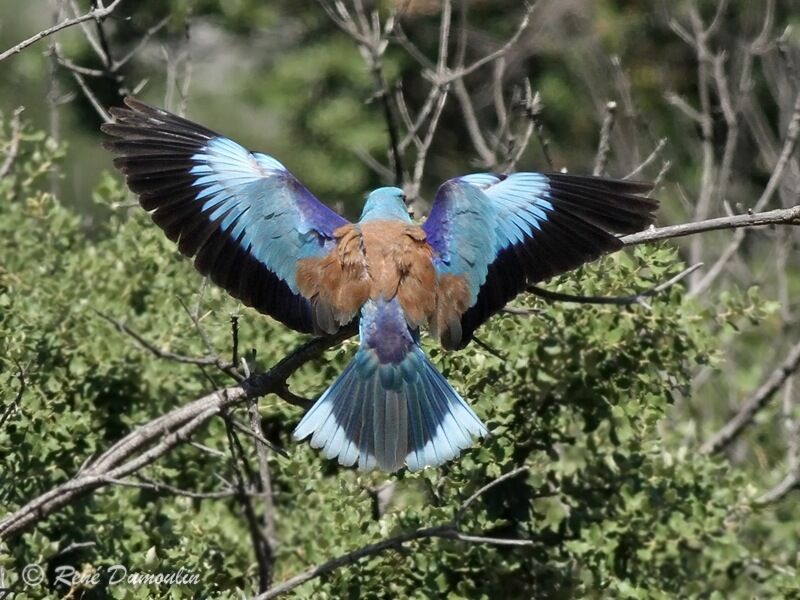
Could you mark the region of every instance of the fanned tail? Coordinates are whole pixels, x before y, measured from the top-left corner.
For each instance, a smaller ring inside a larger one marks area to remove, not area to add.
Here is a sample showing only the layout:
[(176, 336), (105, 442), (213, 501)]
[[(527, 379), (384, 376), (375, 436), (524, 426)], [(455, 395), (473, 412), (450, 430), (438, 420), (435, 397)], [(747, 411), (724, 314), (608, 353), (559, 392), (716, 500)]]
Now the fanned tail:
[[(362, 344), (353, 360), (339, 377), (306, 414), (292, 434), (299, 441), (311, 435), (311, 447), (320, 448), (328, 459), (338, 458), (339, 463), (345, 466), (357, 465), (360, 470), (370, 470), (376, 467), (387, 472), (397, 471), (405, 464), (412, 471), (441, 464), (453, 458), (472, 444), (473, 438), (487, 435), (485, 426), (461, 397), (437, 370), (413, 339), (398, 360), (381, 360), (381, 348), (375, 349), (364, 339), (362, 327)], [(392, 339), (390, 334), (382, 339)]]

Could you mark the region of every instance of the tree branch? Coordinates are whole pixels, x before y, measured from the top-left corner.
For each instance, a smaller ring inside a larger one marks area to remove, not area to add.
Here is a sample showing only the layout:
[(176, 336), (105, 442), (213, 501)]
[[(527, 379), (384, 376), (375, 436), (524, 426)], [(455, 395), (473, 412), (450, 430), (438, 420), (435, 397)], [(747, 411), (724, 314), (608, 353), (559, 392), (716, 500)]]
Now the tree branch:
[(723, 427), (701, 446), (700, 451), (704, 454), (716, 453), (727, 447), (747, 426), (751, 424), (756, 414), (767, 404), (777, 391), (781, 388), (788, 378), (800, 368), (800, 342), (793, 346), (785, 359), (769, 376), (755, 392), (744, 402), (735, 416)]
[(94, 9), (82, 15), (72, 18), (66, 19), (55, 25), (39, 32), (5, 51), (0, 54), (0, 62), (15, 54), (17, 54), (29, 46), (44, 38), (67, 28), (95, 19), (95, 20), (104, 18), (111, 14), (123, 0), (114, 0), (110, 5), (104, 6), (98, 2), (98, 6)]
[(4, 178), (10, 171), (18, 154), (22, 133), (21, 114), (25, 107), (19, 107), (13, 113), (10, 126), (11, 130), (9, 143), (5, 158), (0, 166), (0, 179)]
[[(667, 290), (701, 267), (703, 263), (698, 263), (685, 269), (668, 280), (639, 293), (623, 296), (585, 296), (566, 294), (552, 291), (534, 285), (528, 286), (527, 291), (535, 295), (548, 300), (589, 304), (622, 305), (645, 304), (644, 299), (655, 296)], [(532, 314), (526, 309), (512, 309), (506, 308), (505, 310), (514, 314)]]
[(776, 485), (760, 496), (755, 501), (755, 505), (762, 507), (779, 501), (795, 489), (800, 488), (800, 475), (796, 472), (790, 472)]
[[(795, 103), (792, 115), (788, 124), (786, 137), (782, 150), (766, 186), (753, 208), (754, 211), (759, 211), (768, 205), (783, 178), (790, 159), (796, 147), (800, 133), (800, 94), (798, 94)], [(731, 258), (738, 250), (745, 237), (745, 230), (737, 231), (737, 233), (727, 247), (705, 275), (692, 288), (692, 295), (698, 295), (705, 292), (722, 272), (725, 266)]]
[(605, 106), (605, 113), (601, 128), (600, 138), (596, 155), (593, 171), (594, 176), (601, 176), (605, 171), (611, 147), (610, 138), (612, 129), (614, 125), (616, 116), (617, 103), (613, 101), (608, 101)]
[(637, 233), (628, 235), (621, 238), (625, 246), (631, 246), (718, 230), (746, 228), (768, 225), (800, 225), (800, 203), (790, 208), (780, 209), (758, 213), (739, 215), (709, 219), (697, 222), (680, 224), (658, 228), (653, 228)]
[(517, 42), (529, 24), (531, 15), (536, 5), (535, 1), (534, 3), (528, 6), (515, 32), (510, 39), (498, 49), (484, 56), (467, 66), (453, 70), (452, 72), (431, 74), (428, 76), (441, 86), (463, 78), (477, 70), (483, 66), (506, 55), (513, 47)]
[(237, 381), (243, 381), (242, 376), (237, 372), (235, 363), (227, 363), (218, 356), (214, 355), (203, 357), (186, 356), (169, 351), (159, 347), (147, 340), (140, 334), (121, 321), (95, 310), (99, 316), (110, 323), (119, 331), (131, 337), (140, 346), (158, 358), (184, 364), (189, 364), (199, 366), (213, 366), (230, 376)]

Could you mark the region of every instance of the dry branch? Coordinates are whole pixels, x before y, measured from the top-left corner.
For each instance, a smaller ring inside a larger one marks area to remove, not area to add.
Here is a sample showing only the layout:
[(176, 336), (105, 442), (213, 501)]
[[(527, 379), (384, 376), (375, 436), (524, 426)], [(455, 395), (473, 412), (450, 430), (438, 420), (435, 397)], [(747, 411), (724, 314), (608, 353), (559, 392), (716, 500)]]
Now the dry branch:
[(800, 225), (800, 204), (790, 208), (773, 210), (759, 213), (739, 215), (709, 219), (702, 221), (650, 229), (637, 233), (624, 236), (621, 240), (627, 246), (642, 244), (718, 230), (747, 228), (768, 225)]
[(723, 427), (701, 446), (701, 452), (705, 454), (715, 453), (721, 451), (734, 441), (745, 428), (752, 423), (757, 413), (766, 405), (792, 374), (800, 368), (800, 343), (796, 343), (792, 348), (782, 363), (775, 369), (758, 389), (744, 402), (735, 416)]
[(605, 106), (605, 112), (601, 128), (600, 137), (593, 170), (593, 176), (601, 176), (605, 171), (611, 148), (611, 132), (616, 119), (617, 103), (613, 101), (608, 101)]
[[(655, 296), (667, 290), (701, 267), (703, 263), (698, 263), (685, 269), (668, 280), (636, 294), (621, 296), (586, 296), (567, 294), (552, 291), (533, 285), (528, 287), (527, 291), (546, 300), (587, 304), (626, 305), (641, 304), (646, 305), (645, 299)], [(508, 307), (504, 311), (519, 315), (530, 314), (530, 309), (516, 309)]]
[(22, 133), (21, 114), (25, 108), (19, 107), (13, 113), (10, 126), (10, 139), (7, 152), (2, 164), (0, 166), (0, 179), (6, 176), (10, 171), (18, 154)]
[(1, 53), (0, 54), (0, 62), (15, 54), (17, 54), (29, 46), (46, 37), (73, 26), (78, 25), (90, 20), (98, 20), (106, 17), (112, 13), (123, 0), (114, 0), (110, 5), (105, 6), (98, 0), (96, 8), (84, 14), (71, 18), (66, 19), (51, 27), (41, 31)]

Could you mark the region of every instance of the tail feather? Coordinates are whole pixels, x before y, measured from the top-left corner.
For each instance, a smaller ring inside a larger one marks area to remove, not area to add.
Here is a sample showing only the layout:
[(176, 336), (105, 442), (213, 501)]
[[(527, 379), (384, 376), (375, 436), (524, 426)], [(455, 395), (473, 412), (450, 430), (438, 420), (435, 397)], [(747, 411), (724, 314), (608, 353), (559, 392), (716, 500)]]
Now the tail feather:
[(472, 444), (472, 438), (487, 435), (485, 426), (417, 346), (400, 362), (381, 364), (371, 350), (362, 346), (351, 363), (301, 420), (293, 435), (298, 441), (311, 435), (311, 447), (322, 448), (325, 457), (336, 458), (345, 467), (358, 463), (359, 470), (370, 470), (376, 467), (391, 472), (407, 465), (412, 472), (428, 466), (435, 466), (453, 458)]

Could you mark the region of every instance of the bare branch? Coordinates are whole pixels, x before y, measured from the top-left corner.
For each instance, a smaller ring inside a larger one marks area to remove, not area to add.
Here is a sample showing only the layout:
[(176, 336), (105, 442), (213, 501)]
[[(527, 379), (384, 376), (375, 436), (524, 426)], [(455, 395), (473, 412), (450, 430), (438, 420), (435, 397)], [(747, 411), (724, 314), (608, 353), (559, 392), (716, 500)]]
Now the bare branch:
[(5, 51), (0, 54), (0, 62), (15, 54), (17, 54), (29, 46), (46, 37), (65, 29), (85, 22), (91, 20), (101, 19), (108, 16), (118, 7), (122, 0), (113, 0), (112, 3), (105, 7), (101, 5), (94, 9), (82, 15), (73, 18), (69, 18), (26, 39)]
[(71, 74), (81, 90), (83, 94), (87, 99), (103, 121), (105, 123), (110, 123), (112, 120), (109, 114), (86, 84), (82, 75), (75, 71), (74, 70)]
[(662, 138), (648, 157), (629, 173), (622, 178), (626, 180), (631, 179), (637, 176), (656, 160), (659, 155), (666, 145), (667, 141), (667, 138)]
[(760, 496), (755, 500), (755, 504), (762, 507), (777, 502), (794, 490), (800, 488), (800, 475), (796, 472), (790, 472), (776, 485)]
[(145, 31), (141, 36), (134, 47), (126, 54), (122, 58), (115, 61), (111, 64), (110, 71), (116, 73), (132, 59), (150, 40), (153, 36), (164, 28), (168, 24), (171, 17), (167, 16), (162, 19), (157, 23)]
[[(267, 448), (272, 450), (284, 457), (289, 459), (289, 455), (287, 451), (277, 446), (265, 438), (262, 433), (249, 428), (241, 424), (235, 418), (231, 417), (229, 421), (232, 427), (251, 437), (258, 442), (257, 446)], [(261, 429), (259, 420), (259, 430)]]
[(611, 132), (615, 122), (617, 103), (613, 101), (608, 101), (605, 106), (605, 113), (601, 129), (600, 137), (593, 170), (593, 176), (601, 176), (605, 171), (611, 147), (610, 140)]
[(271, 587), (274, 567), (274, 555), (260, 525), (254, 509), (251, 497), (247, 492), (244, 472), (246, 471), (249, 481), (253, 480), (252, 471), (247, 460), (244, 449), (233, 428), (235, 421), (225, 409), (222, 413), (225, 421), (230, 453), (230, 460), (234, 477), (234, 487), (237, 491), (236, 497), (242, 507), (247, 524), (258, 568), (259, 580), (259, 591), (263, 592)]
[[(782, 151), (778, 159), (767, 184), (761, 195), (753, 207), (753, 211), (759, 211), (768, 205), (783, 178), (787, 166), (797, 144), (800, 133), (800, 94), (798, 94), (794, 107), (793, 113), (787, 128), (787, 132)], [(693, 286), (691, 291), (692, 295), (697, 295), (706, 291), (721, 273), (729, 261), (737, 252), (745, 237), (745, 229), (737, 232), (730, 243), (707, 273)]]
[(129, 336), (134, 340), (143, 348), (158, 358), (168, 360), (179, 363), (200, 366), (214, 366), (239, 381), (243, 380), (236, 370), (236, 365), (232, 363), (226, 363), (219, 357), (215, 355), (203, 357), (196, 357), (183, 355), (172, 352), (159, 347), (146, 339), (140, 334), (121, 321), (113, 318), (99, 311), (95, 310), (96, 314), (111, 324), (119, 331)]
[(726, 448), (747, 426), (751, 424), (756, 414), (764, 408), (777, 391), (781, 388), (788, 378), (800, 368), (800, 342), (793, 346), (784, 360), (769, 376), (755, 392), (744, 402), (735, 416), (723, 427), (701, 446), (700, 451), (705, 454), (716, 453)]
[(680, 110), (682, 113), (693, 121), (699, 124), (703, 122), (703, 118), (700, 112), (699, 112), (694, 108), (683, 98), (673, 93), (668, 92), (665, 96), (665, 99), (671, 104)]
[(117, 485), (149, 490), (159, 493), (164, 492), (175, 495), (188, 497), (198, 499), (214, 499), (229, 498), (237, 493), (231, 489), (212, 492), (198, 492), (179, 488), (165, 483), (152, 480), (140, 475), (138, 478), (141, 481), (106, 478), (106, 483), (110, 485)]
[(702, 221), (650, 229), (622, 237), (621, 241), (627, 246), (664, 240), (718, 230), (746, 228), (768, 225), (800, 225), (800, 204), (789, 208), (758, 213), (716, 218)]
[(372, 170), (385, 181), (389, 182), (394, 180), (394, 172), (378, 161), (367, 151), (362, 149), (357, 148), (355, 151), (356, 156), (369, 168)]
[(395, 28), (396, 14), (393, 10), (382, 27), (377, 11), (373, 12), (371, 20), (367, 16), (361, 0), (355, 0), (355, 15), (351, 14), (341, 0), (318, 0), (321, 6), (335, 24), (354, 39), (375, 80), (376, 88), (373, 97), (381, 99), (390, 144), (389, 153), (394, 173), (394, 184), (398, 187), (403, 187), (405, 176), (402, 152), (400, 148), (400, 138), (393, 98), (383, 72), (383, 57), (388, 44), (388, 40)]
[(10, 171), (17, 157), (22, 134), (21, 114), (25, 107), (18, 107), (13, 113), (10, 125), (10, 138), (7, 152), (5, 158), (0, 166), (0, 179), (4, 178)]
[(447, 99), (448, 93), (447, 89), (443, 89), (439, 93), (434, 110), (428, 125), (428, 129), (424, 139), (418, 146), (411, 187), (408, 195), (412, 199), (417, 199), (421, 185), (427, 158), (427, 154), (438, 126), (438, 122)]
[[(270, 548), (270, 552), (274, 555), (277, 548), (277, 540), (275, 520), (276, 516), (276, 511), (273, 499), (273, 494), (269, 464), (268, 445), (260, 443), (256, 445), (259, 467), (259, 474), (261, 489), (261, 496), (263, 503), (262, 526), (263, 534)], [(249, 405), (250, 426), (257, 439), (265, 439), (257, 399), (251, 399)]]
[(529, 24), (531, 15), (536, 5), (535, 1), (534, 3), (528, 6), (523, 16), (517, 29), (511, 38), (497, 50), (479, 59), (467, 66), (442, 75), (437, 74), (433, 76), (436, 83), (440, 85), (444, 85), (463, 78), (477, 70), (483, 66), (504, 56), (509, 52), (517, 42)]
[(479, 498), (491, 489), (502, 483), (523, 473), (527, 473), (530, 469), (526, 466), (521, 466), (510, 471), (496, 478), (480, 488), (466, 499), (461, 504), (454, 517), (454, 522), (459, 523), (463, 518), (463, 516), (472, 504)]

